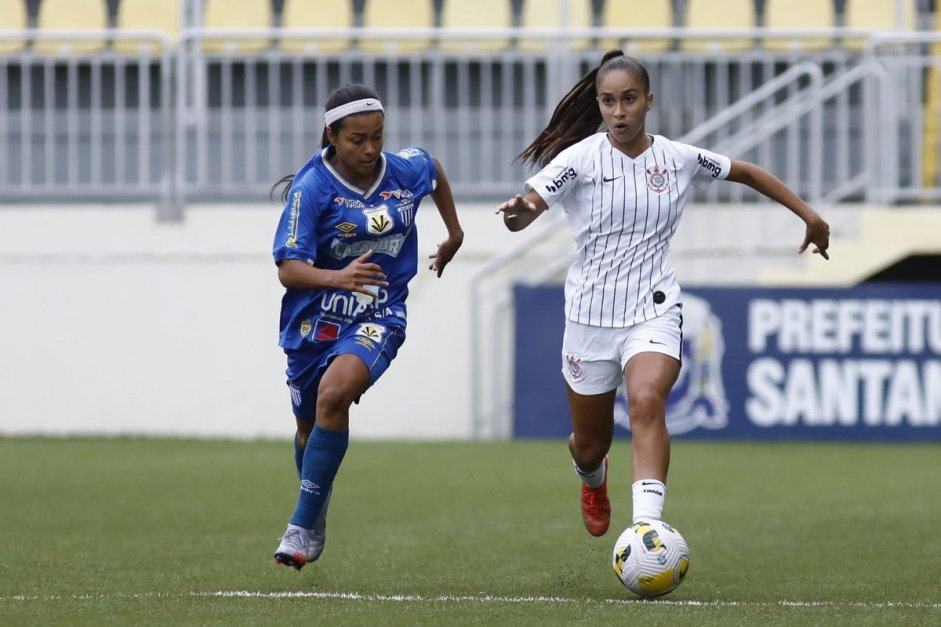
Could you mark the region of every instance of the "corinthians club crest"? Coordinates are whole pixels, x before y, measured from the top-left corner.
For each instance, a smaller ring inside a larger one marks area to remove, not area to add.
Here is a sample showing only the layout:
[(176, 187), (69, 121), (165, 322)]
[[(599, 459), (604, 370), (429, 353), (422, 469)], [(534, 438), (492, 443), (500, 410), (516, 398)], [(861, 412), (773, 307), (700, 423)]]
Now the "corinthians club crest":
[(669, 186), (669, 169), (655, 165), (651, 168), (647, 168), (645, 172), (648, 189), (658, 194), (667, 190)]

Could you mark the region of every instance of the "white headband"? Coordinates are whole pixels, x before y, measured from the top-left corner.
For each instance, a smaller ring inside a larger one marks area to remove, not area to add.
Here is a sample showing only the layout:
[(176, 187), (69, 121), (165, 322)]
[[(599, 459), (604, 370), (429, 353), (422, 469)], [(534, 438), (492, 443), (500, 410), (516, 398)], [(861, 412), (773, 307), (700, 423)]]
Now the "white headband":
[(367, 98), (354, 101), (336, 107), (325, 112), (324, 116), (325, 126), (329, 126), (338, 120), (347, 116), (355, 113), (377, 111), (383, 111), (382, 103), (378, 99), (372, 98)]

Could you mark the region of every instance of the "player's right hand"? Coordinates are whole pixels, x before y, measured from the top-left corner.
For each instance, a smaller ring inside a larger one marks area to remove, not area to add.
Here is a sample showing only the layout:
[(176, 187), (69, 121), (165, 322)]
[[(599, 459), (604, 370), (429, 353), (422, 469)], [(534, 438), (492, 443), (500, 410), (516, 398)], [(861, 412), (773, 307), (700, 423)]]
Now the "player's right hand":
[(500, 204), (494, 212), (498, 214), (502, 212), (505, 219), (511, 219), (515, 218), (522, 213), (537, 211), (537, 206), (533, 203), (527, 200), (521, 195), (517, 194), (512, 198)]
[(496, 213), (502, 213), (505, 226), (511, 231), (518, 231), (524, 229), (536, 219), (546, 207), (541, 198), (533, 192), (529, 192), (526, 196), (518, 195), (500, 204), (496, 209)]
[(389, 285), (383, 272), (378, 264), (367, 262), (373, 254), (373, 250), (369, 250), (354, 260), (344, 268), (336, 271), (334, 287), (372, 296), (375, 296), (375, 290), (371, 290), (366, 286), (376, 286), (385, 288)]

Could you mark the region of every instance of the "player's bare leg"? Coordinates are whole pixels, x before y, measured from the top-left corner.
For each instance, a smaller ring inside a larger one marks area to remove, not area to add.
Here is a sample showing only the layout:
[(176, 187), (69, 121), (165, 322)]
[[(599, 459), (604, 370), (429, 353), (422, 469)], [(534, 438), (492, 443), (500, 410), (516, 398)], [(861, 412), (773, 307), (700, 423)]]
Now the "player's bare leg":
[(660, 353), (649, 352), (636, 355), (630, 359), (625, 369), (628, 403), (632, 434), (633, 500), (634, 504), (633, 521), (645, 518), (660, 519), (665, 498), (666, 483), (670, 459), (670, 439), (665, 422), (667, 397), (679, 374), (680, 364), (677, 359)]
[(573, 432), (569, 438), (569, 449), (577, 472), (582, 480), (581, 501), (583, 521), (590, 534), (594, 536), (601, 536), (608, 530), (611, 509), (606, 489), (607, 471), (607, 455), (613, 439), (613, 413), (616, 390), (596, 395), (581, 395), (568, 388), (569, 403), (573, 426)]

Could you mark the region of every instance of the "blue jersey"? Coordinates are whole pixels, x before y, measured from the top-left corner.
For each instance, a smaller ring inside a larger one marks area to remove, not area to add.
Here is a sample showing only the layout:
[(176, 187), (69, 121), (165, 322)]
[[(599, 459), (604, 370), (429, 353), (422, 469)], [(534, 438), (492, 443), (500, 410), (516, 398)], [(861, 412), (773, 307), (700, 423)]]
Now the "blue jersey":
[(379, 160), (379, 174), (370, 189), (362, 189), (347, 181), (326, 158), (330, 147), (316, 154), (297, 172), (274, 238), (273, 253), (276, 263), (294, 258), (322, 269), (341, 269), (369, 250), (374, 252), (368, 263), (378, 264), (387, 278), (388, 288), (379, 288), (376, 299), (341, 289), (287, 290), (282, 300), (280, 323), (280, 346), (287, 350), (300, 349), (307, 343), (330, 342), (351, 324), (380, 319), (405, 327), (407, 284), (418, 270), (417, 235), (414, 218), (421, 199), (435, 189), (437, 172), (431, 156), (423, 149), (412, 147), (395, 154), (383, 152)]

